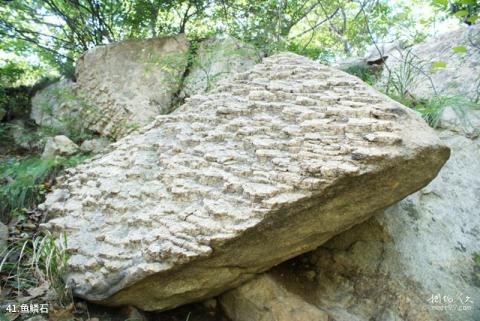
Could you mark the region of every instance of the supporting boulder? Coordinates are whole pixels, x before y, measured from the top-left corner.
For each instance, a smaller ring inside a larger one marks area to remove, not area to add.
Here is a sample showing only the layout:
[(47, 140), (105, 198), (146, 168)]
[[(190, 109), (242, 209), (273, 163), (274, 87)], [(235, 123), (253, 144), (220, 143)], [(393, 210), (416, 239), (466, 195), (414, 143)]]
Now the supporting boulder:
[(255, 279), (222, 296), (221, 300), (222, 306), (228, 316), (234, 321), (251, 321), (255, 320), (268, 321), (330, 321), (328, 314), (311, 304), (301, 297), (289, 291), (272, 277), (270, 274), (263, 274)]
[(416, 113), (377, 92), (357, 78), (294, 54), (286, 53), (266, 58), (263, 63), (220, 84), (208, 96), (194, 96), (172, 114), (160, 116), (147, 127), (113, 144), (112, 151), (70, 170), (42, 205), (51, 221), (46, 225), (57, 232), (66, 232), (71, 253), (67, 280), (75, 295), (106, 305), (133, 305), (145, 310), (164, 310), (217, 295), (284, 261), (315, 248), (337, 234), (365, 220), (375, 213), (423, 187), (434, 178), (449, 156), (449, 149), (439, 141), (434, 132)]
[(44, 150), (42, 154), (42, 159), (51, 159), (57, 156), (69, 156), (75, 154), (79, 149), (78, 145), (77, 145), (66, 136), (62, 135), (57, 136), (48, 138), (45, 144)]

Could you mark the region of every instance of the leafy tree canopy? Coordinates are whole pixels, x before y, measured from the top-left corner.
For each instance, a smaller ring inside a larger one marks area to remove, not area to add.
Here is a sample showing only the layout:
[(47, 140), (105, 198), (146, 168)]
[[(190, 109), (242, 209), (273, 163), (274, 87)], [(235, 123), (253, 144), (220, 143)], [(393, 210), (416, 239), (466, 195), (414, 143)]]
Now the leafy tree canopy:
[[(401, 33), (409, 34), (412, 42), (423, 40), (425, 33), (419, 26), (430, 23), (430, 18), (414, 16), (415, 5), (423, 1), (387, 0), (8, 0), (0, 0), (0, 51), (11, 52), (24, 57), (35, 57), (42, 63), (53, 67), (65, 74), (72, 73), (74, 61), (85, 51), (95, 46), (132, 38), (144, 38), (186, 33), (190, 39), (199, 39), (215, 33), (225, 33), (254, 44), (268, 53), (280, 50), (290, 50), (321, 60), (330, 60), (335, 54), (350, 55), (357, 54), (374, 41), (389, 38), (399, 38)], [(445, 10), (443, 1), (437, 0), (435, 4), (440, 12)], [(466, 2), (477, 0), (458, 0), (464, 6), (475, 5)]]

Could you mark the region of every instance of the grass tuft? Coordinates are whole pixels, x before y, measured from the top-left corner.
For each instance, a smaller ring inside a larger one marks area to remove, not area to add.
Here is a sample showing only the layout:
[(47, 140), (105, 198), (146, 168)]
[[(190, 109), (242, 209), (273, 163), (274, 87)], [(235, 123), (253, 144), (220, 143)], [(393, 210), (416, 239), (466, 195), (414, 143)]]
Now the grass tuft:
[(416, 99), (411, 96), (399, 96), (391, 94), (389, 96), (400, 103), (419, 112), (427, 123), (434, 128), (438, 128), (444, 110), (448, 107), (452, 108), (460, 122), (460, 126), (468, 133), (471, 129), (475, 130), (471, 121), (471, 111), (480, 109), (480, 104), (472, 101), (465, 97), (457, 95), (447, 96), (436, 95), (429, 99)]
[(1, 286), (16, 289), (16, 298), (28, 297), (26, 290), (46, 284), (48, 284), (48, 288), (52, 290), (55, 296), (56, 302), (65, 306), (72, 302), (72, 297), (70, 289), (66, 285), (64, 280), (67, 270), (67, 262), (70, 255), (67, 250), (67, 239), (65, 233), (58, 240), (48, 231), (42, 231), (29, 240), (19, 240), (11, 243), (0, 255), (3, 258), (0, 263), (0, 273), (2, 276), (2, 282)]
[(74, 166), (88, 158), (88, 155), (77, 155), (67, 158), (58, 158), (54, 160), (46, 160), (36, 156), (21, 159), (13, 158), (0, 161), (0, 220), (7, 221), (11, 213), (15, 214), (25, 208), (32, 208), (44, 199), (45, 194), (53, 183), (57, 175), (66, 167)]
[(365, 64), (357, 64), (350, 66), (344, 71), (359, 78), (363, 81), (370, 85), (374, 85), (376, 81), (376, 77), (373, 71), (372, 72), (372, 67)]

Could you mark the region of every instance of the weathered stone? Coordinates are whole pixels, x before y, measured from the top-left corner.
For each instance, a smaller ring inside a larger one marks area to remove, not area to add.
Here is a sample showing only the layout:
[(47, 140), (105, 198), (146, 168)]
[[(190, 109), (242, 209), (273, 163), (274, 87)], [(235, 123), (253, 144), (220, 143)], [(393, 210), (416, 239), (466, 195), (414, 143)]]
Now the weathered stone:
[(438, 127), (465, 134), (470, 137), (474, 137), (480, 133), (480, 110), (476, 110), (468, 108), (461, 108), (464, 106), (450, 106), (445, 108), (442, 112), (438, 126)]
[[(443, 142), (451, 148), (452, 155), (437, 177), (425, 188), (386, 210), (386, 214), (378, 221), (385, 227), (392, 242), (387, 244), (382, 265), (396, 275), (408, 277), (422, 288), (430, 299), (434, 295), (452, 297), (458, 307), (466, 306), (466, 311), (444, 311), (443, 313), (450, 321), (465, 321), (480, 319), (480, 288), (474, 277), (475, 267), (474, 255), (480, 253), (480, 175), (480, 142), (478, 138), (470, 139), (448, 131), (440, 131), (439, 135)], [(443, 304), (427, 302), (421, 302), (431, 309)], [(467, 303), (467, 296), (471, 298)]]
[(27, 131), (25, 123), (25, 121), (21, 119), (16, 119), (8, 123), (10, 124), (9, 125), (8, 130), (8, 135), (12, 138), (16, 146), (17, 146), (24, 149), (28, 149), (31, 147), (30, 146), (26, 140), (26, 135), (25, 135)]
[(78, 60), (76, 73), (77, 83), (64, 79), (52, 84), (41, 90), (32, 98), (31, 118), (39, 125), (52, 127), (59, 130), (80, 129), (88, 128), (103, 135), (118, 138), (139, 127), (147, 124), (158, 115), (170, 113), (175, 106), (177, 93), (181, 99), (200, 93), (204, 93), (214, 87), (217, 82), (236, 72), (243, 72), (254, 66), (259, 60), (259, 53), (252, 47), (233, 38), (216, 36), (200, 42), (194, 56), (187, 77), (183, 79), (187, 62), (187, 51), (190, 45), (182, 34), (182, 36), (141, 40), (132, 40), (95, 48), (87, 52)]
[(107, 305), (131, 304), (146, 310), (161, 310), (212, 297), (239, 284), (281, 262), (313, 249), (333, 236), (370, 217), (374, 212), (392, 204), (427, 184), (437, 173), (449, 155), (449, 151), (416, 113), (382, 95), (356, 78), (294, 54), (279, 54), (221, 84), (207, 96), (193, 96), (173, 114), (161, 116), (137, 133), (115, 143), (111, 152), (69, 171), (43, 205), (51, 219), (46, 226), (68, 234), (68, 245), (73, 254), (70, 259), (67, 280), (76, 295)]
[(255, 320), (268, 321), (330, 321), (328, 314), (286, 289), (269, 274), (265, 274), (260, 276), (253, 281), (247, 283), (232, 291), (228, 292), (222, 296), (221, 304), (227, 315), (234, 321), (251, 321)]
[[(478, 138), (472, 140), (448, 131), (439, 131), (440, 137), (451, 149), (452, 155), (438, 175), (428, 186), (368, 220), (337, 236), (313, 252), (283, 264), (264, 277), (275, 281), (277, 287), (283, 286), (316, 307), (328, 313), (332, 320), (343, 321), (395, 320), (400, 321), (440, 320), (457, 321), (479, 320), (480, 316), (480, 290), (478, 280), (475, 275), (478, 266), (473, 257), (480, 252), (480, 176), (480, 142)], [(258, 280), (253, 280), (220, 297), (220, 302), (228, 304), (227, 312), (242, 308), (241, 315), (247, 315), (257, 310), (256, 306), (245, 305), (245, 301), (257, 295)], [(244, 320), (230, 312), (233, 321)], [(315, 278), (308, 277), (311, 270), (316, 271)], [(275, 312), (270, 310), (269, 314), (275, 316)]]
[(168, 113), (175, 94), (179, 91), (181, 80), (187, 64), (188, 42), (183, 34), (175, 37), (129, 40), (104, 46), (97, 47), (88, 51), (78, 60), (76, 65), (77, 95), (81, 97), (87, 105), (84, 110), (90, 123), (89, 128), (103, 135), (117, 138), (140, 126), (147, 124), (158, 115)]
[[(406, 49), (395, 46), (384, 48), (383, 56), (387, 57), (386, 61), (391, 73), (385, 68), (381, 81), (386, 82), (389, 78), (395, 81), (401, 80), (403, 85), (410, 95), (428, 99), (435, 95), (458, 95), (473, 99), (480, 97), (480, 66), (478, 62), (480, 58), (480, 25), (478, 24), (470, 27), (448, 32)], [(446, 62), (446, 67), (434, 67), (435, 62)], [(464, 47), (467, 52), (454, 52), (457, 47)], [(379, 55), (375, 47), (372, 52), (371, 56)]]
[(33, 139), (34, 135), (33, 129), (28, 127), (26, 123), (23, 119), (15, 119), (8, 123), (8, 136), (12, 138), (15, 145), (19, 148), (31, 151), (32, 150), (41, 150), (45, 142), (42, 139), (38, 140)]
[(214, 88), (219, 81), (235, 73), (244, 72), (253, 67), (260, 59), (260, 54), (255, 48), (236, 39), (228, 36), (224, 37), (218, 36), (214, 36), (199, 43), (198, 48), (196, 49), (192, 64), (190, 68), (189, 73), (184, 82), (184, 86), (181, 93), (182, 97), (189, 97), (193, 95), (205, 93)]
[[(388, 273), (381, 268), (383, 251), (387, 242), (391, 241), (381, 225), (373, 219), (356, 226), (330, 241), (315, 251), (282, 264), (266, 274), (220, 296), (220, 301), (226, 313), (233, 321), (260, 320), (260, 318), (248, 318), (262, 307), (264, 297), (269, 298), (270, 289), (283, 288), (290, 295), (281, 295), (283, 306), (306, 305), (309, 311), (319, 311), (329, 317), (324, 320), (347, 321), (391, 320), (400, 321), (437, 321), (444, 320), (439, 314), (425, 309), (428, 298), (428, 294), (415, 287), (415, 283), (408, 279), (395, 279), (390, 277)], [(264, 320), (282, 320), (282, 313), (274, 309), (263, 309)], [(269, 280), (267, 291), (261, 280)], [(318, 320), (313, 317), (306, 317), (302, 320)], [(312, 270), (315, 271), (315, 278), (310, 276)]]
[(76, 87), (75, 83), (68, 79), (62, 79), (59, 81), (51, 84), (36, 93), (31, 102), (31, 112), (30, 117), (37, 124), (41, 126), (46, 126), (61, 130), (80, 129), (88, 125), (83, 118), (81, 113), (83, 106), (82, 102), (76, 95)]
[(110, 143), (107, 139), (102, 138), (99, 138), (95, 139), (85, 140), (80, 146), (80, 150), (84, 152), (99, 153), (105, 150)]
[(46, 142), (44, 150), (42, 154), (42, 158), (46, 159), (50, 159), (56, 156), (69, 156), (75, 154), (79, 149), (78, 145), (77, 145), (67, 137), (63, 135), (59, 135), (54, 137), (49, 137)]

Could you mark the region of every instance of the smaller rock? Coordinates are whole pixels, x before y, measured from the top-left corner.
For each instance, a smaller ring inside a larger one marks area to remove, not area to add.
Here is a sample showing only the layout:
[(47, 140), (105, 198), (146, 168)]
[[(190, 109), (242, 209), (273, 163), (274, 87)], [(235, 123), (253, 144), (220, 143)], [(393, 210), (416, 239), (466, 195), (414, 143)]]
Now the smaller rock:
[(480, 110), (461, 109), (457, 110), (452, 107), (446, 107), (443, 111), (438, 126), (443, 129), (447, 129), (456, 132), (465, 133), (468, 137), (479, 133), (478, 132), (480, 127)]
[(8, 228), (7, 226), (0, 222), (0, 253), (4, 252), (4, 251), (7, 247), (8, 242), (7, 244), (9, 233)]
[(40, 149), (42, 144), (41, 140), (37, 139), (35, 135), (32, 130), (28, 128), (24, 120), (20, 119), (15, 119), (9, 123), (8, 135), (13, 139), (15, 145), (20, 148), (27, 150)]
[[(30, 118), (35, 121), (36, 124), (42, 126), (47, 126), (62, 130), (72, 126), (72, 116), (79, 120), (84, 120), (80, 116), (80, 112), (82, 108), (82, 104), (79, 98), (75, 94), (75, 83), (68, 79), (61, 79), (40, 90), (32, 97), (31, 104), (31, 111)], [(76, 121), (74, 127), (80, 129), (82, 121)]]
[(203, 305), (206, 309), (211, 310), (215, 310), (217, 307), (217, 300), (213, 298), (206, 300), (202, 302)]
[(80, 150), (83, 152), (99, 153), (105, 150), (108, 145), (109, 145), (109, 141), (105, 139), (101, 138), (96, 139), (86, 140), (80, 145)]
[(364, 58), (356, 57), (348, 57), (350, 58), (341, 59), (334, 63), (333, 66), (334, 68), (345, 71), (355, 66), (361, 65), (362, 66), (366, 66), (367, 64), (365, 59)]
[(316, 277), (316, 272), (312, 270), (310, 270), (305, 272), (305, 277), (310, 281), (314, 281)]
[(42, 155), (42, 159), (50, 159), (56, 156), (69, 156), (77, 153), (79, 149), (78, 145), (77, 145), (66, 136), (62, 135), (57, 136), (48, 138)]
[(297, 295), (289, 291), (281, 285), (270, 275), (265, 274), (233, 290), (228, 292), (220, 297), (220, 302), (228, 317), (235, 321), (250, 321), (254, 320), (271, 321), (307, 321), (305, 320), (326, 321), (330, 320), (328, 314)]
[(144, 313), (136, 308), (132, 306), (125, 306), (127, 307), (123, 307), (120, 312), (123, 314), (126, 320), (137, 321), (146, 321), (148, 320)]

